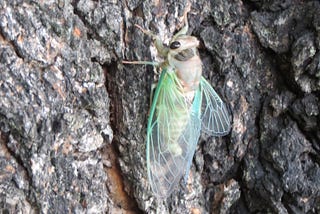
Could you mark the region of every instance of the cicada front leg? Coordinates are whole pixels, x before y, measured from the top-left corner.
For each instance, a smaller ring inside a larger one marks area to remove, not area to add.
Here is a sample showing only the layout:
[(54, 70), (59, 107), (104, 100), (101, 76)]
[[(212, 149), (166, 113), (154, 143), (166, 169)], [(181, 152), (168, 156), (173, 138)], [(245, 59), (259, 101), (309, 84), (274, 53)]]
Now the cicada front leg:
[[(164, 46), (162, 42), (159, 37), (152, 32), (147, 30), (136, 24), (135, 25), (136, 27), (140, 29), (143, 33), (151, 37), (160, 56), (162, 57), (166, 57), (168, 52), (168, 48)], [(156, 67), (160, 67), (163, 66), (163, 65), (157, 62), (147, 61), (121, 61), (125, 64), (134, 64), (147, 65), (151, 65)], [(150, 106), (151, 106), (153, 98), (154, 90), (156, 89), (157, 85), (157, 83), (153, 83), (151, 87)]]
[(168, 53), (169, 49), (162, 44), (164, 43), (160, 40), (159, 36), (156, 35), (152, 32), (147, 30), (136, 24), (135, 25), (136, 27), (140, 29), (143, 33), (151, 37), (156, 48), (158, 52), (161, 57), (166, 57)]

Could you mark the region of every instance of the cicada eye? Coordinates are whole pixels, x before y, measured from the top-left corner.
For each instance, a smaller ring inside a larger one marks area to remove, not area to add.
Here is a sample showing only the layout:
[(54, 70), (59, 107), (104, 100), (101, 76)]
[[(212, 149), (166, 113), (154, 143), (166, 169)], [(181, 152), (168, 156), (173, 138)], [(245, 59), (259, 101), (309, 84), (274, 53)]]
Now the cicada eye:
[(180, 47), (181, 45), (181, 43), (177, 41), (175, 41), (170, 44), (170, 49), (176, 49)]

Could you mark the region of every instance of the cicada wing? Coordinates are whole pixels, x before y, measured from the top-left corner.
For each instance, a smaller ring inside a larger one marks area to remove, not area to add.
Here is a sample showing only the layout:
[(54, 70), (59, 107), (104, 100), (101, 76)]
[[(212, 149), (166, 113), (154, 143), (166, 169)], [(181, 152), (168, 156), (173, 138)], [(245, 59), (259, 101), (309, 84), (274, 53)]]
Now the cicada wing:
[(153, 102), (148, 123), (147, 144), (147, 161), (149, 181), (153, 191), (157, 197), (164, 198), (168, 197), (179, 183), (181, 179), (189, 169), (195, 148), (194, 144), (196, 144), (199, 138), (201, 125), (200, 120), (200, 115), (194, 111), (192, 106), (186, 102), (183, 96), (178, 89), (178, 87), (175, 74), (167, 74), (163, 72), (160, 78)]
[(230, 122), (230, 117), (227, 109), (225, 105), (221, 99), (209, 83), (202, 77), (200, 83), (200, 87), (202, 98), (202, 111), (201, 115), (202, 127), (202, 131), (207, 134), (211, 136), (223, 136), (229, 133), (231, 125)]
[(198, 142), (200, 136), (201, 126), (200, 111), (201, 113), (201, 99), (200, 92), (199, 88), (196, 92), (192, 105), (190, 116), (191, 116), (191, 119), (183, 136), (189, 136), (190, 137), (185, 139), (189, 139), (188, 148), (186, 149), (187, 153), (186, 155), (187, 163), (184, 179), (186, 183), (189, 173), (192, 161)]

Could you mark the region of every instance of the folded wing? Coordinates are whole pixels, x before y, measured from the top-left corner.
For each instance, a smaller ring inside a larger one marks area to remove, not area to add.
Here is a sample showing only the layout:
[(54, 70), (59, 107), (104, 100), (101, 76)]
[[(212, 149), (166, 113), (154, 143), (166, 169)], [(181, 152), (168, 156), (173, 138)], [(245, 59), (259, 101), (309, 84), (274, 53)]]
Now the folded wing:
[(201, 128), (203, 132), (211, 136), (223, 136), (229, 133), (230, 129), (230, 118), (229, 114), (225, 105), (221, 99), (209, 83), (202, 77), (200, 83), (200, 87), (202, 102), (202, 108), (201, 119), (202, 123)]
[[(163, 71), (160, 78), (154, 97), (151, 109), (148, 123), (147, 140), (147, 161), (149, 181), (153, 191), (157, 197), (164, 198), (168, 197), (179, 183), (181, 179), (189, 170), (192, 159), (200, 134), (200, 129), (201, 125), (200, 118), (200, 111), (195, 105), (188, 103), (179, 89), (179, 85), (178, 80), (175, 74), (169, 74)], [(197, 107), (200, 108), (200, 103)]]

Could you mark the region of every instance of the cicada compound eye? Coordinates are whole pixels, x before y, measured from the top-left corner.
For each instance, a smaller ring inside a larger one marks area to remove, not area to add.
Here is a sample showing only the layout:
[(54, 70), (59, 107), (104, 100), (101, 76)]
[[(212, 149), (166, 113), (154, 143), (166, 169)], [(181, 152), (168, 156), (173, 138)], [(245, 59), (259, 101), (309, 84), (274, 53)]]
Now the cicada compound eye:
[(170, 49), (176, 49), (180, 47), (181, 45), (181, 43), (177, 41), (175, 41), (170, 44)]

